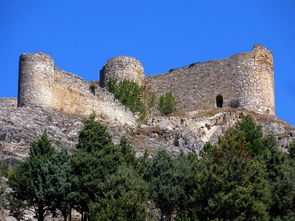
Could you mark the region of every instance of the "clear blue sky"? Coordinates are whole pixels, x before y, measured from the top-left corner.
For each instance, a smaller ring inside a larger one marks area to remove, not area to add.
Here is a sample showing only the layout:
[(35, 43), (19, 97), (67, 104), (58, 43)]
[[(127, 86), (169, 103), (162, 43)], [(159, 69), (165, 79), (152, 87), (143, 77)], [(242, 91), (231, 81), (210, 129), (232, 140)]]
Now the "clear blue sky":
[(263, 44), (274, 53), (275, 73), (276, 115), (295, 126), (295, 0), (214, 0), (209, 1), (187, 0), (61, 0), (0, 0), (0, 97), (17, 97), (18, 62), (19, 54), (27, 52), (42, 52), (49, 53), (54, 59), (57, 66), (67, 71), (78, 74), (87, 80), (97, 80), (99, 76), (99, 71), (109, 58), (119, 55), (134, 56), (142, 62), (148, 75), (162, 73), (172, 68), (183, 66), (195, 62), (223, 58), (239, 52), (250, 51), (254, 43)]

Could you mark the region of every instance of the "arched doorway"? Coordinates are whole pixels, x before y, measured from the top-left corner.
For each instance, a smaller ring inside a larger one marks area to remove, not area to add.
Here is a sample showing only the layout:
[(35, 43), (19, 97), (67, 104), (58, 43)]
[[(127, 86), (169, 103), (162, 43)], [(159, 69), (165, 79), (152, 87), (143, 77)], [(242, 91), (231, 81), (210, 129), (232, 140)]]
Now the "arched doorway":
[(219, 94), (216, 98), (216, 105), (218, 108), (222, 108), (223, 106), (223, 97), (220, 95)]

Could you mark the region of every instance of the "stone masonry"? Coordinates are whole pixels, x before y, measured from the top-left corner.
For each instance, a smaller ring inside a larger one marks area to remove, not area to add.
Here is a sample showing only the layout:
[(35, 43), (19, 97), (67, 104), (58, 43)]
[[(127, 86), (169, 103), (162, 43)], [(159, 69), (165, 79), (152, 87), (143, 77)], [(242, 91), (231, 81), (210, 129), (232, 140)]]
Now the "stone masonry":
[(199, 63), (195, 63), (188, 66), (172, 70), (168, 73), (151, 76), (144, 76), (144, 70), (142, 64), (134, 58), (124, 56), (120, 56), (110, 59), (100, 72), (100, 82), (87, 82), (75, 75), (64, 71), (54, 66), (54, 61), (50, 56), (42, 53), (28, 54), (21, 54), (19, 68), (19, 79), (18, 106), (36, 106), (55, 109), (66, 113), (83, 116), (88, 115), (94, 112), (100, 117), (134, 128), (137, 124), (134, 115), (122, 105), (105, 89), (106, 83), (111, 77), (118, 80), (126, 79), (134, 81), (160, 96), (170, 91), (175, 95), (178, 101), (178, 110), (209, 110), (218, 107), (229, 107), (240, 108), (253, 111), (257, 113), (275, 115), (273, 67), (272, 53), (261, 45), (256, 44), (251, 52), (245, 52), (234, 55), (229, 58)]
[(47, 108), (51, 108), (70, 114), (81, 116), (86, 116), (92, 113), (96, 113), (100, 118), (107, 119), (111, 122), (116, 122), (121, 125), (125, 125), (131, 127), (136, 127), (137, 123), (133, 113), (114, 99), (113, 95), (93, 82), (87, 82), (75, 75), (64, 71), (54, 66), (54, 62), (50, 56), (42, 53), (36, 53), (34, 54), (22, 54), (20, 58), (19, 77), (18, 106), (35, 106)]
[(275, 115), (274, 89), (273, 68), (273, 62), (272, 53), (262, 46), (255, 44), (251, 52), (245, 52), (234, 55), (229, 58), (224, 59), (192, 64), (188, 66), (172, 70), (168, 73), (146, 77), (146, 84), (150, 90), (155, 92), (160, 96), (170, 91), (177, 97), (179, 103), (178, 110), (191, 109), (212, 109), (218, 107), (218, 97), (222, 107), (238, 107), (253, 111), (257, 113)]

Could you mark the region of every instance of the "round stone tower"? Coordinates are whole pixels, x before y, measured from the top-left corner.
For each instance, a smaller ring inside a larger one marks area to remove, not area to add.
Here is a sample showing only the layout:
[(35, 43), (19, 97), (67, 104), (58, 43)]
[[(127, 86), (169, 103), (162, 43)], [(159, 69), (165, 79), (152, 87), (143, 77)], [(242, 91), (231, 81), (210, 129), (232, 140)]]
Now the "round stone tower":
[(266, 48), (261, 45), (256, 44), (251, 52), (247, 52), (234, 55), (230, 58), (235, 65), (236, 65), (233, 71), (234, 86), (233, 90), (235, 90), (240, 106), (258, 113), (275, 115), (274, 83), (273, 66), (273, 61), (272, 52), (267, 50)]
[(100, 74), (100, 84), (102, 87), (106, 87), (107, 83), (108, 80), (112, 78), (113, 79), (121, 80), (125, 79), (133, 81), (137, 83), (142, 86), (144, 85), (144, 70), (142, 65), (141, 62), (136, 59), (132, 57), (122, 56), (118, 56), (108, 60), (108, 61), (106, 65), (101, 69)]
[(19, 63), (18, 101), (18, 106), (48, 106), (52, 103), (52, 98), (50, 88), (53, 84), (54, 68), (54, 62), (52, 58), (48, 55), (41, 53), (35, 53), (31, 54), (23, 54), (20, 56)]

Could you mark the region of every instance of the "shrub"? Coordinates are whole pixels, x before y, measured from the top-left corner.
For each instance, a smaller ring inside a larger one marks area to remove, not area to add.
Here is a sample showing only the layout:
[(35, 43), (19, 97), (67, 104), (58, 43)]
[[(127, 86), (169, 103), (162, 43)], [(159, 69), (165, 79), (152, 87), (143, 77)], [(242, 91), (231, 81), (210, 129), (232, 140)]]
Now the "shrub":
[(129, 108), (133, 113), (137, 113), (142, 120), (145, 117), (146, 113), (146, 107), (144, 103), (144, 96), (145, 88), (132, 81), (128, 80), (119, 81), (119, 82), (115, 79), (110, 79), (107, 84), (107, 87), (110, 92), (114, 94), (115, 98), (119, 100), (122, 104)]
[(95, 91), (97, 88), (98, 87), (96, 83), (92, 81), (92, 83), (91, 81), (89, 86), (91, 91), (95, 96)]
[(148, 100), (148, 107), (151, 108), (155, 107), (157, 103), (157, 98), (155, 92), (151, 92), (149, 95)]
[(176, 110), (177, 102), (175, 97), (171, 92), (167, 92), (166, 94), (160, 97), (159, 106), (158, 105), (159, 111), (160, 111), (162, 115), (166, 115), (170, 114)]

